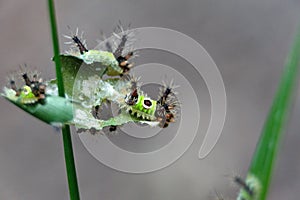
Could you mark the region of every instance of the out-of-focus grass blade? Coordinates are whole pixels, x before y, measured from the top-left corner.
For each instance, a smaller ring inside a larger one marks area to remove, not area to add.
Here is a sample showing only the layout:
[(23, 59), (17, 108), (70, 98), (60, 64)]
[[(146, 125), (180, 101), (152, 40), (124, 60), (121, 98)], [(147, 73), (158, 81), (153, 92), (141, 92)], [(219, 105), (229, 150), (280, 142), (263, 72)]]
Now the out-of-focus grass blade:
[(269, 186), (273, 169), (275, 164), (277, 153), (284, 129), (285, 122), (288, 115), (291, 104), (291, 98), (295, 89), (299, 75), (298, 71), (299, 67), (300, 51), (300, 29), (299, 29), (290, 53), (287, 58), (282, 78), (276, 94), (274, 98), (273, 103), (266, 120), (254, 154), (252, 159), (246, 180), (246, 184), (252, 192), (252, 194), (244, 187), (241, 188), (239, 195), (237, 199), (240, 200), (244, 199), (247, 200), (265, 200), (267, 196)]

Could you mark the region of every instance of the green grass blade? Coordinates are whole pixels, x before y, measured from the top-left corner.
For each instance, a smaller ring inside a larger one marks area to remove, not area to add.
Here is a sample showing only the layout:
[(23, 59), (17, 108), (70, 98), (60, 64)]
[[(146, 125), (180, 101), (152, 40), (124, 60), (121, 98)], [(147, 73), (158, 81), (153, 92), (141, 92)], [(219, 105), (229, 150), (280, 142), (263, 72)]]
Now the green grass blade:
[(291, 100), (297, 84), (300, 54), (300, 30), (298, 30), (292, 49), (286, 61), (284, 72), (277, 92), (274, 98), (273, 103), (266, 120), (251, 163), (246, 180), (246, 184), (254, 191), (254, 195), (248, 195), (244, 188), (241, 189), (238, 199), (252, 200), (265, 200), (267, 196), (272, 173), (274, 167), (278, 149), (280, 144), (286, 119), (290, 110)]
[[(70, 197), (71, 200), (78, 200), (80, 199), (78, 186), (74, 158), (73, 154), (72, 141), (71, 137), (70, 128), (68, 125), (64, 125), (62, 128), (64, 151), (66, 166), (68, 181)], [(53, 44), (54, 55), (54, 59), (56, 67), (56, 75), (58, 88), (59, 96), (64, 97), (65, 97), (63, 78), (61, 68), (61, 63), (59, 57), (59, 46), (57, 30), (55, 13), (55, 9), (53, 0), (48, 0), (48, 5), (49, 13), (51, 28)]]

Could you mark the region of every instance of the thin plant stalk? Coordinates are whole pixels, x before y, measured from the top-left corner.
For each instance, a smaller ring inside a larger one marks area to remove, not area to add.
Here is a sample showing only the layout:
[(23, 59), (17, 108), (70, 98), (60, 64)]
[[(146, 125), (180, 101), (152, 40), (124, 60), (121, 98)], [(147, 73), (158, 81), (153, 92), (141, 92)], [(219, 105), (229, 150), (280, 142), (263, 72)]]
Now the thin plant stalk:
[(299, 76), (300, 43), (300, 29), (299, 29), (290, 52), (287, 58), (282, 78), (275, 96), (270, 110), (266, 120), (259, 140), (250, 165), (246, 182), (253, 192), (252, 197), (250, 194), (246, 199), (244, 195), (247, 188), (242, 188), (238, 197), (241, 199), (265, 200), (267, 196), (272, 174), (281, 140), (284, 130), (284, 126), (285, 126), (292, 102), (292, 98), (297, 84), (297, 80)]
[[(62, 130), (63, 140), (64, 152), (68, 182), (70, 198), (72, 200), (79, 200), (80, 198), (77, 179), (76, 173), (76, 169), (74, 159), (72, 144), (71, 133), (69, 125), (63, 125)], [(56, 68), (56, 74), (58, 90), (59, 96), (64, 97), (65, 97), (65, 93), (64, 89), (63, 78), (61, 68), (61, 62), (59, 58), (59, 46), (57, 30), (55, 12), (54, 0), (48, 0), (48, 7), (50, 20), (52, 37), (54, 54), (54, 60)]]

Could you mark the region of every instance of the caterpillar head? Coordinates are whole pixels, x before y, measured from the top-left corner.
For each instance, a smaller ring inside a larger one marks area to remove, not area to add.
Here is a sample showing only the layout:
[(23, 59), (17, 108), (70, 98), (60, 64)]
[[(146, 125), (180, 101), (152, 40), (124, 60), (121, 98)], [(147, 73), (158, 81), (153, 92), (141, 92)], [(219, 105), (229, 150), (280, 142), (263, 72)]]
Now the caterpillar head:
[(151, 121), (155, 121), (156, 119), (155, 114), (157, 102), (156, 101), (151, 99), (145, 95), (141, 92), (138, 91), (137, 88), (125, 96), (125, 102), (127, 106), (126, 107), (127, 111), (133, 116), (147, 120)]
[(42, 79), (38, 78), (38, 77), (37, 73), (33, 74), (31, 78), (26, 71), (22, 75), (23, 80), (25, 83), (25, 85), (24, 85), (20, 88), (17, 87), (15, 80), (11, 79), (10, 82), (11, 89), (15, 91), (16, 96), (19, 97), (20, 102), (24, 104), (33, 104), (39, 101), (40, 101), (44, 100), (46, 96), (45, 95), (46, 86), (43, 82)]
[(168, 87), (163, 93), (162, 97), (157, 101), (152, 99), (148, 97), (136, 88), (133, 89), (130, 93), (125, 96), (125, 102), (127, 106), (127, 111), (132, 115), (136, 117), (151, 121), (158, 121), (160, 127), (164, 128), (168, 127), (169, 124), (175, 122), (176, 113), (175, 106), (177, 105), (174, 100), (175, 99), (170, 97), (174, 94), (173, 93), (169, 87)]

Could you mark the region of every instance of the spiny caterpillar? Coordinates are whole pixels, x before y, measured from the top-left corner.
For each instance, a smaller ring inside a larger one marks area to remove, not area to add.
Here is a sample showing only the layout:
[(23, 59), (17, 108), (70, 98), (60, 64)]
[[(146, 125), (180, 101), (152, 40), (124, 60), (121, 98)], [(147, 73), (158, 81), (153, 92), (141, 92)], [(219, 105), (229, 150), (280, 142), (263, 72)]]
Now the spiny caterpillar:
[[(175, 122), (178, 104), (172, 86), (166, 86), (162, 87), (160, 93), (158, 100), (154, 100), (149, 97), (142, 91), (138, 85), (138, 80), (129, 75), (129, 71), (133, 65), (127, 61), (133, 56), (133, 51), (128, 51), (128, 33), (124, 31), (122, 36), (117, 36), (120, 42), (113, 47), (109, 43), (105, 43), (109, 51), (93, 50), (88, 50), (84, 42), (81, 41), (77, 31), (70, 38), (78, 50), (72, 52), (68, 55), (60, 55), (66, 98), (58, 96), (57, 91), (57, 80), (51, 80), (44, 83), (39, 77), (37, 73), (29, 74), (26, 71), (21, 74), (24, 83), (20, 89), (14, 79), (10, 79), (10, 88), (4, 87), (4, 91), (1, 95), (22, 109), (45, 122), (51, 124), (67, 124), (76, 125), (77, 128), (87, 130), (101, 130), (105, 127), (110, 127), (110, 131), (116, 130), (116, 127), (127, 123), (134, 122), (142, 123), (151, 126), (168, 127), (169, 123)], [(106, 102), (110, 102), (115, 103), (118, 107), (119, 111), (118, 115), (106, 119), (102, 119), (93, 113), (103, 106)]]
[[(68, 53), (83, 60), (86, 64), (90, 64), (96, 62), (98, 62), (105, 66), (107, 66), (107, 70), (106, 74), (110, 76), (115, 76), (119, 75), (121, 76), (127, 73), (127, 72), (134, 66), (127, 61), (133, 56), (133, 52), (129, 52), (125, 55), (123, 56), (122, 54), (125, 44), (128, 39), (128, 35), (127, 34), (123, 34), (121, 38), (121, 42), (120, 43), (114, 52), (98, 50), (88, 50), (86, 46), (85, 39), (82, 43), (81, 39), (83, 34), (82, 32), (81, 37), (78, 36), (78, 29), (77, 27), (76, 32), (76, 33), (69, 36), (65, 35), (63, 36), (71, 40), (71, 42), (67, 42), (67, 44), (70, 43), (74, 43), (75, 47), (77, 47), (79, 51), (74, 51), (74, 49), (72, 49)], [(108, 46), (112, 46), (108, 43), (107, 42)]]
[(261, 188), (261, 185), (259, 181), (256, 177), (252, 175), (248, 175), (245, 181), (241, 178), (237, 176), (234, 177), (234, 181), (236, 184), (240, 186), (240, 190), (237, 200), (257, 200), (259, 196)]
[[(60, 55), (62, 66), (64, 84), (67, 98), (57, 96), (57, 80), (51, 80), (44, 83), (38, 76), (37, 73), (29, 74), (25, 71), (20, 75), (25, 83), (21, 88), (17, 88), (17, 82), (13, 79), (10, 80), (10, 89), (4, 88), (3, 96), (24, 110), (49, 124), (64, 123), (75, 125), (77, 128), (87, 130), (101, 130), (105, 127), (110, 127), (109, 130), (114, 131), (117, 127), (130, 122), (136, 122), (164, 128), (175, 121), (178, 104), (172, 86), (165, 86), (161, 88), (159, 97), (155, 100), (151, 98), (141, 90), (137, 79), (130, 75), (129, 71), (132, 66), (128, 61), (133, 55), (133, 51), (128, 51), (127, 43), (128, 39), (128, 34), (126, 33), (119, 37), (120, 43), (115, 45), (113, 50), (112, 46), (107, 43), (107, 47), (112, 51), (88, 50), (84, 42), (81, 41), (77, 35), (78, 31), (70, 37), (78, 50), (70, 55)], [(101, 118), (104, 114), (101, 110), (106, 101), (116, 104), (119, 110), (118, 115), (105, 119)], [(123, 54), (126, 48), (126, 53)]]
[[(120, 110), (118, 115), (102, 122), (107, 124), (107, 121), (111, 121), (113, 126), (111, 126), (110, 131), (114, 131), (118, 126), (128, 122), (136, 122), (145, 123), (151, 126), (158, 126), (162, 128), (168, 127), (169, 123), (174, 122), (176, 117), (178, 104), (175, 97), (175, 93), (173, 91), (173, 87), (167, 86), (162, 87), (158, 100), (154, 100), (147, 96), (138, 86), (137, 79), (128, 75), (118, 79), (112, 79), (100, 80), (95, 77), (90, 77), (81, 84), (85, 87), (80, 88), (81, 94), (85, 93), (88, 89), (92, 90), (91, 94), (95, 94), (94, 99), (99, 103), (93, 104), (91, 112), (94, 118), (100, 120), (105, 120), (102, 118), (107, 118), (105, 112), (103, 113), (106, 103), (109, 102), (116, 104)], [(123, 122), (120, 124), (119, 122), (121, 118)]]
[[(237, 175), (231, 176), (229, 177), (233, 180), (231, 181), (238, 186), (240, 190), (236, 199), (237, 200), (258, 200), (261, 190), (261, 185), (259, 180), (253, 175), (249, 174), (245, 180), (239, 176)], [(224, 199), (216, 190), (215, 192), (216, 198), (219, 200), (224, 200)]]
[(15, 91), (16, 98), (17, 96), (18, 98), (17, 102), (18, 101), (23, 104), (33, 104), (38, 102), (42, 103), (45, 99), (45, 92), (46, 86), (43, 82), (41, 78), (38, 78), (38, 74), (36, 73), (33, 74), (32, 79), (29, 76), (27, 72), (22, 72), (22, 77), (25, 83), (21, 88), (18, 88), (14, 79), (10, 79), (10, 85), (11, 89)]
[[(124, 50), (128, 36), (124, 33), (120, 38), (120, 42), (116, 49), (113, 53), (108, 51), (88, 50), (84, 41), (83, 43), (78, 35), (78, 28), (75, 35), (65, 37), (71, 39), (79, 51), (71, 53), (71, 55), (76, 56), (84, 61), (85, 63), (90, 64), (97, 62), (101, 63), (105, 66), (107, 66), (107, 70), (106, 74), (110, 76), (120, 75), (120, 78), (111, 78), (99, 80), (96, 79), (88, 81), (84, 81), (79, 85), (89, 85), (89, 88), (78, 88), (79, 91), (89, 91), (84, 95), (88, 98), (90, 91), (91, 85), (94, 86), (98, 81), (97, 92), (91, 92), (96, 93), (101, 100), (97, 100), (100, 104), (94, 105), (91, 112), (96, 119), (98, 119), (97, 115), (98, 109), (104, 101), (109, 101), (117, 103), (120, 109), (126, 112), (131, 116), (137, 119), (136, 121), (143, 122), (156, 122), (160, 127), (164, 128), (168, 127), (169, 123), (175, 122), (176, 110), (175, 108), (178, 104), (175, 98), (175, 94), (172, 87), (168, 86), (161, 88), (159, 99), (155, 100), (150, 98), (139, 89), (137, 79), (132, 78), (128, 73), (133, 64), (128, 64), (128, 59), (134, 55), (132, 51), (123, 56), (122, 55), (122, 51)], [(110, 131), (116, 130), (117, 125), (111, 125)]]
[[(136, 87), (131, 88), (134, 90), (125, 96), (125, 102), (126, 106), (123, 105), (130, 114), (139, 118), (151, 121), (158, 121), (160, 127), (165, 128), (172, 122), (175, 122), (175, 118), (176, 112), (175, 106), (178, 106), (178, 104), (175, 100), (175, 96), (172, 88), (165, 86), (161, 89), (161, 93), (158, 100), (153, 100), (146, 95)], [(136, 83), (134, 81), (133, 84), (135, 87)]]

